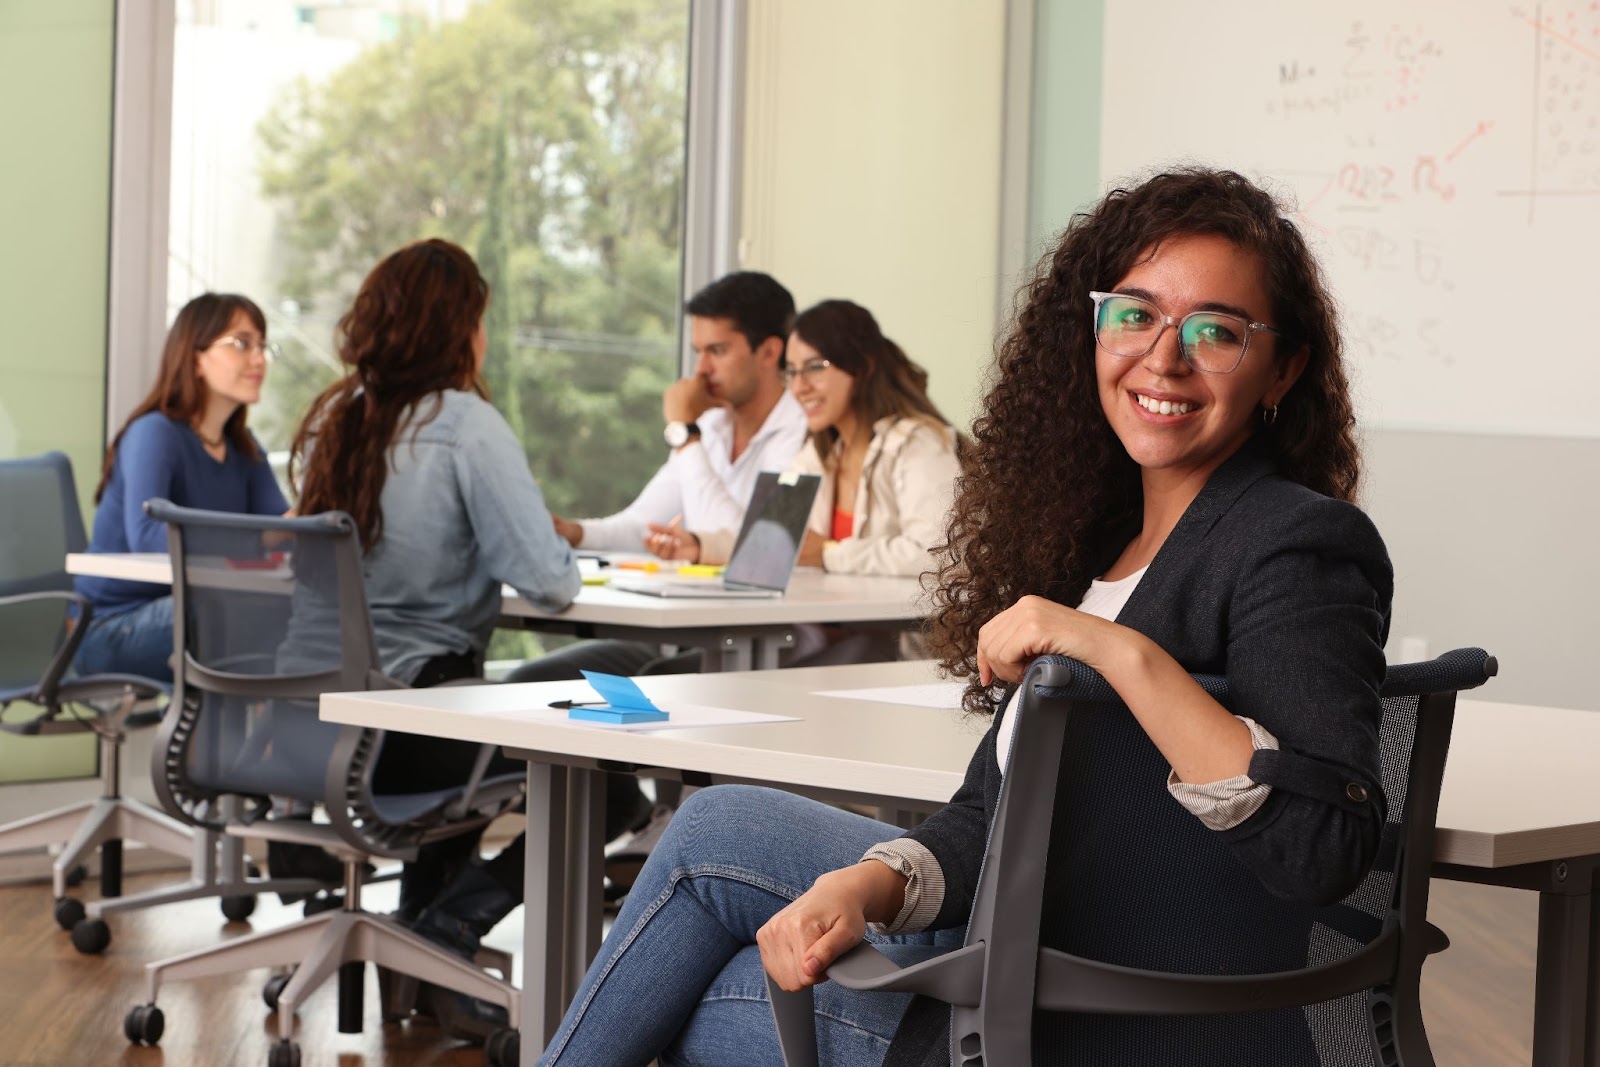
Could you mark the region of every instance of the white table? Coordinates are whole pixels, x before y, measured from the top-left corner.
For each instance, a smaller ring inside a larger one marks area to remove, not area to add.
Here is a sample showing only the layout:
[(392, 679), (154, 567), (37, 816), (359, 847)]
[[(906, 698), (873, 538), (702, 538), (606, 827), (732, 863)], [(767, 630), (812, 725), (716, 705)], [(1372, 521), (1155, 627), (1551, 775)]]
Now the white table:
[[(560, 612), (543, 611), (507, 587), (503, 590), (501, 624), (567, 631), (583, 637), (607, 637), (651, 643), (705, 648), (707, 669), (739, 670), (776, 668), (782, 650), (793, 645), (793, 629), (800, 624), (843, 624), (855, 627), (882, 626), (900, 630), (915, 625), (925, 612), (920, 585), (915, 579), (831, 574), (806, 568), (798, 569), (784, 597), (765, 599), (716, 599), (655, 597), (586, 584), (573, 604)], [(71, 574), (164, 584), (171, 584), (171, 563), (166, 553), (79, 553), (66, 556), (66, 568)]]
[[(321, 716), (329, 721), (500, 744), (530, 763), (530, 811), (528, 847), (523, 1063), (532, 1064), (598, 943), (602, 811), (597, 760), (671, 768), (726, 781), (747, 781), (907, 809), (933, 809), (953, 794), (984, 725), (949, 711), (812, 695), (815, 691), (924, 683), (932, 679), (932, 665), (924, 662), (646, 679), (645, 686), (654, 697), (800, 716), (799, 722), (621, 733), (528, 718), (524, 711), (584, 690), (576, 683), (326, 695)], [(1599, 1053), (1586, 1033), (1586, 1020), (1600, 990), (1595, 884), (1600, 862), (1600, 790), (1592, 786), (1594, 753), (1600, 752), (1600, 714), (1461, 700), (1439, 812), (1435, 870), (1442, 876), (1532, 889), (1541, 893), (1534, 1062), (1539, 1067), (1595, 1067)]]

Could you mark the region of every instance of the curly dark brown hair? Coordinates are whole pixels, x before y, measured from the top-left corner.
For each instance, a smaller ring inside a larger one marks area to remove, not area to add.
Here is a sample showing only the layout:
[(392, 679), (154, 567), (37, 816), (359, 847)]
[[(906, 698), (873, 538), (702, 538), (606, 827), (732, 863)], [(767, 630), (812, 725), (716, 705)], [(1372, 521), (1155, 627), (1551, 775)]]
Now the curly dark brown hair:
[(389, 468), (389, 451), (408, 420), (414, 431), (439, 413), (443, 390), (469, 390), (488, 397), (478, 370), (474, 339), (489, 299), (489, 287), (468, 252), (447, 241), (435, 238), (412, 243), (387, 256), (365, 278), (349, 310), (339, 319), (336, 343), (347, 374), (312, 401), (291, 446), (290, 481), (300, 483), (299, 510), (303, 515), (335, 509), (348, 512), (356, 522), (363, 547), (369, 549), (382, 538), (381, 495)]
[(1304, 346), (1309, 358), (1304, 373), (1280, 403), (1275, 422), (1259, 430), (1283, 475), (1331, 498), (1354, 500), (1360, 476), (1360, 462), (1335, 307), (1315, 258), (1274, 197), (1236, 172), (1188, 167), (1156, 175), (1130, 188), (1111, 190), (1095, 208), (1075, 216), (1023, 291), (1027, 302), (998, 350), (981, 416), (974, 422), (972, 455), (956, 485), (928, 625), (929, 648), (949, 673), (970, 679), (963, 706), (975, 713), (993, 713), (1005, 695), (1004, 687), (985, 688), (977, 681), (976, 648), (979, 627), (1029, 593), (1073, 606), (1138, 531), (1143, 506), (1139, 469), (1117, 439), (1102, 409), (1097, 387), (1091, 291), (1110, 289), (1163, 241), (1179, 235), (1219, 235), (1263, 259), (1275, 326), (1283, 333), (1276, 350), (1284, 358)]

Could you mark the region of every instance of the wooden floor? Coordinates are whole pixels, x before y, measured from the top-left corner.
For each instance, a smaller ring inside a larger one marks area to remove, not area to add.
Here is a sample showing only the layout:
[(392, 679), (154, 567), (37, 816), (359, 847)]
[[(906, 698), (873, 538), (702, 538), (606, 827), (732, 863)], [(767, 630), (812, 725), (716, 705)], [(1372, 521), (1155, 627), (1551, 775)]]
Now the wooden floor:
[[(50, 888), (46, 885), (0, 888), (0, 1041), (0, 1067), (265, 1067), (270, 1046), (277, 1041), (276, 1019), (266, 1009), (259, 993), (270, 972), (262, 969), (209, 981), (163, 985), (159, 998), (167, 1029), (158, 1048), (131, 1047), (122, 1033), (122, 1021), (129, 1006), (146, 1001), (143, 963), (216, 943), (220, 939), (280, 925), (301, 918), (300, 906), (285, 907), (274, 897), (263, 898), (249, 924), (225, 922), (215, 901), (197, 901), (110, 916), (113, 943), (102, 957), (81, 956), (53, 920)], [(330, 986), (314, 995), (299, 1015), (297, 1036), (306, 1067), (483, 1067), (482, 1049), (447, 1039), (429, 1019), (384, 1026), (379, 1015), (376, 981), (369, 966), (365, 1003), (367, 1024), (362, 1034), (337, 1033), (336, 996)], [(491, 935), (489, 944), (510, 951), (521, 947), (520, 910)], [(393, 883), (367, 888), (363, 900), (372, 911), (393, 909), (396, 891)], [(126, 880), (125, 889), (134, 892), (175, 880), (171, 875), (143, 875)]]
[[(160, 992), (168, 1030), (159, 1048), (136, 1048), (127, 1044), (120, 1027), (127, 1008), (144, 999), (142, 963), (249, 931), (245, 924), (224, 924), (215, 902), (195, 902), (112, 917), (114, 940), (104, 957), (81, 957), (53, 922), (48, 886), (0, 887), (0, 1067), (256, 1067), (264, 1064), (277, 1031), (258, 994), (267, 974), (260, 970), (201, 984), (172, 984)], [(1515, 891), (1435, 881), (1431, 918), (1452, 937), (1451, 949), (1430, 961), (1424, 975), (1424, 1008), (1433, 1047), (1440, 1067), (1506, 1067), (1530, 1061), (1536, 897)], [(448, 1041), (428, 1022), (383, 1026), (369, 969), (366, 1030), (360, 1035), (337, 1034), (332, 990), (317, 994), (301, 1013), (299, 1032), (305, 1067), (476, 1067), (484, 1062), (480, 1050)], [(258, 930), (297, 918), (300, 909), (286, 907), (264, 900), (252, 922)], [(495, 947), (515, 949), (520, 941), (520, 911), (491, 936)], [(129, 880), (130, 891), (167, 879), (148, 875)], [(376, 886), (368, 899), (375, 908), (391, 904)]]

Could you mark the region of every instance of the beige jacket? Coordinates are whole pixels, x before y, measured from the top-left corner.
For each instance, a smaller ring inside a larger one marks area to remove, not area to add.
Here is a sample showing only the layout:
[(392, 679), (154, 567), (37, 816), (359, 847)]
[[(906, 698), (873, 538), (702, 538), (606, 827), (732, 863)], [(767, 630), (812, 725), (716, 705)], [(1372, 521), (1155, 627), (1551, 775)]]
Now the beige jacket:
[[(824, 552), (824, 569), (831, 572), (882, 575), (918, 576), (933, 565), (932, 546), (941, 541), (958, 471), (954, 429), (934, 426), (920, 419), (887, 417), (878, 421), (865, 460), (854, 506), (854, 536), (831, 544)], [(825, 539), (831, 536), (836, 461), (823, 462), (809, 443), (803, 445), (788, 469), (795, 472), (820, 474), (822, 479), (807, 527)], [(734, 541), (734, 530), (700, 533), (701, 563), (725, 563)]]

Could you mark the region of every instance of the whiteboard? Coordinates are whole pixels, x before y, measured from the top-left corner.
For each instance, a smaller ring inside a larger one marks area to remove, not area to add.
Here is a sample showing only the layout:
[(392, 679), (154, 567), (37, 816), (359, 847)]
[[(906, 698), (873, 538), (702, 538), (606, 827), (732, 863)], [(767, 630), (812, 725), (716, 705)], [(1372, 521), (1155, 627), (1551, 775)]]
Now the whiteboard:
[(1353, 0), (1311, 3), (1292, 0), (1106, 0), (1100, 158), (1101, 180), (1113, 184), (1183, 161), (1222, 166), (1256, 177), (1298, 206), (1295, 217), (1321, 259), (1340, 304), (1361, 423), (1389, 428), (1600, 437), (1600, 2), (1524, 3), (1488, 0)]

